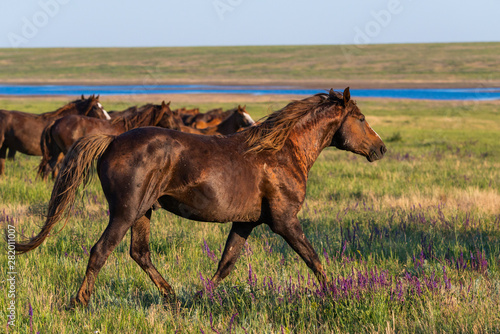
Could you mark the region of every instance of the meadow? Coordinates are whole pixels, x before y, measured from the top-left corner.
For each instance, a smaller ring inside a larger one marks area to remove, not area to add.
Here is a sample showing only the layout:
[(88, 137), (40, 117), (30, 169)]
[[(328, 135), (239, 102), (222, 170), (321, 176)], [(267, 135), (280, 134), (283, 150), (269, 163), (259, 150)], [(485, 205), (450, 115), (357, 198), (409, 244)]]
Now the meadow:
[[(160, 295), (148, 277), (129, 256), (129, 235), (114, 251), (99, 275), (89, 307), (66, 312), (65, 308), (80, 284), (87, 264), (89, 251), (107, 224), (107, 206), (98, 181), (84, 189), (64, 227), (62, 222), (41, 247), (25, 255), (17, 256), (15, 261), (17, 313), (16, 326), (6, 326), (9, 282), (7, 256), (1, 255), (0, 315), (2, 329), (9, 333), (394, 333), (500, 333), (500, 101), (459, 102), (364, 99), (357, 103), (370, 124), (387, 144), (388, 152), (384, 159), (370, 164), (365, 158), (331, 148), (322, 153), (310, 173), (306, 201), (299, 217), (305, 233), (319, 254), (330, 281), (327, 289), (320, 288), (308, 268), (283, 240), (264, 225), (254, 229), (233, 272), (214, 290), (206, 283), (216, 269), (230, 226), (189, 221), (160, 210), (153, 213), (151, 239), (152, 261), (175, 290), (180, 302), (180, 312), (172, 312), (162, 306)], [(14, 225), (18, 238), (38, 232), (53, 185), (34, 178), (39, 158), (17, 154), (16, 160), (7, 162), (5, 177), (0, 179), (0, 223)], [(227, 108), (244, 103), (255, 120), (288, 102), (281, 99), (270, 102), (247, 102), (244, 97), (234, 97), (234, 101), (217, 102), (175, 101), (171, 107), (198, 106), (203, 110), (220, 106)], [(35, 112), (51, 111), (63, 104), (64, 98), (1, 98), (0, 107)], [(100, 97), (106, 110), (123, 109), (133, 100)], [(193, 294), (205, 288), (204, 296), (197, 300)]]
[(500, 71), (498, 65), (498, 55), (500, 51), (500, 43), (450, 43), (442, 44), (354, 45), (206, 47), (150, 48), (94, 48), (0, 49), (0, 83), (83, 84), (144, 84), (148, 85), (188, 83), (205, 84), (279, 84), (344, 89), (346, 81), (352, 88), (375, 87), (446, 87), (500, 87)]

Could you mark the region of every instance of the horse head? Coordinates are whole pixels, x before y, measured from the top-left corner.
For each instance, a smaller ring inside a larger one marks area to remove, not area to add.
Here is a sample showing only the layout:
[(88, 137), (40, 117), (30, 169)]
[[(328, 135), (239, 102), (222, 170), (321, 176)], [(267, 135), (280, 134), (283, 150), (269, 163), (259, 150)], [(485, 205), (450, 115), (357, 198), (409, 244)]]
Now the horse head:
[(75, 105), (78, 111), (78, 114), (86, 116), (98, 118), (103, 119), (110, 120), (111, 118), (102, 105), (99, 101), (99, 96), (92, 95), (85, 99), (82, 93), (82, 98), (75, 101)]
[(236, 111), (237, 117), (238, 125), (241, 129), (242, 128), (248, 127), (254, 124), (256, 123), (246, 111), (246, 106), (241, 107), (239, 104)]
[[(349, 86), (344, 91), (340, 99), (340, 103), (345, 112), (345, 118), (335, 133), (332, 140), (331, 145), (339, 149), (348, 151), (365, 156), (369, 162), (372, 162), (381, 159), (387, 151), (386, 147), (379, 135), (370, 127), (364, 116), (359, 109), (354, 101), (351, 100), (350, 95)], [(331, 89), (329, 95), (330, 100), (338, 100), (339, 96)]]

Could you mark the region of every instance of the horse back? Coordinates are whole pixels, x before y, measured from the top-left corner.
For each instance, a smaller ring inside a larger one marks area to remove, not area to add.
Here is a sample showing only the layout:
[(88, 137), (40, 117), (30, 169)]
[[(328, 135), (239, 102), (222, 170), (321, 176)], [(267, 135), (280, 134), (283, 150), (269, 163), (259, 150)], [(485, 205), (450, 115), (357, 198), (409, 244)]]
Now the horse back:
[(145, 127), (129, 131), (115, 138), (99, 161), (98, 173), (105, 193), (110, 203), (122, 203), (117, 200), (126, 194), (129, 202), (144, 205), (143, 211), (158, 200), (165, 209), (181, 216), (196, 220), (217, 222), (238, 221), (257, 221), (261, 216), (262, 194), (260, 187), (262, 179), (262, 169), (244, 154), (244, 141), (237, 136), (225, 137), (216, 137), (188, 134), (173, 130), (150, 127)]

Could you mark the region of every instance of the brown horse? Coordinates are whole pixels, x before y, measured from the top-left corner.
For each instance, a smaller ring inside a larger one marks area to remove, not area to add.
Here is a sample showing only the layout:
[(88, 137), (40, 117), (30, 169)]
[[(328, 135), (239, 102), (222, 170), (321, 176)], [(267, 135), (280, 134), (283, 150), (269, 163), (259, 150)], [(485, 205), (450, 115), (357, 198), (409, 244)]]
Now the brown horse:
[(193, 135), (159, 128), (139, 128), (116, 137), (103, 135), (79, 139), (65, 158), (64, 166), (56, 181), (50, 200), (46, 222), (38, 234), (25, 243), (16, 243), (16, 251), (23, 253), (38, 247), (61, 218), (66, 208), (74, 202), (76, 190), (81, 182), (88, 182), (93, 162), (97, 159), (97, 170), (103, 190), (109, 204), (109, 223), (98, 242), (93, 246), (83, 282), (71, 305), (88, 305), (97, 275), (111, 253), (131, 228), (130, 255), (150, 277), (167, 301), (174, 302), (174, 291), (151, 262), (149, 245), (150, 221), (153, 206), (159, 205), (170, 212), (193, 220), (209, 222), (233, 222), (218, 268), (211, 281), (215, 286), (230, 273), (248, 236), (257, 225), (266, 224), (276, 233), (282, 236), (314, 273), (321, 284), (326, 284), (326, 277), (318, 256), (302, 231), (297, 215), (304, 201), (309, 170), (323, 149), (332, 146), (365, 156), (370, 162), (382, 158), (387, 149), (380, 137), (371, 129), (354, 101), (350, 100), (348, 87), (342, 94), (331, 91), (293, 102), (271, 115), (259, 125), (227, 137)]
[(245, 109), (239, 106), (230, 112), (230, 116), (226, 118), (215, 126), (199, 129), (191, 128), (187, 129), (183, 128), (183, 131), (195, 134), (212, 135), (227, 135), (235, 133), (242, 129), (246, 128), (253, 125), (255, 123), (251, 116), (247, 113)]
[(40, 145), (40, 141), (43, 129), (54, 120), (67, 115), (80, 114), (100, 118), (109, 118), (99, 102), (99, 97), (92, 96), (86, 99), (82, 95), (81, 99), (76, 100), (60, 108), (53, 112), (44, 113), (39, 115), (16, 111), (0, 110), (0, 175), (4, 174), (5, 166), (5, 161), (7, 149), (9, 149), (9, 158), (13, 158), (17, 151), (29, 155), (40, 156), (42, 153)]
[(175, 125), (172, 126), (167, 126), (159, 125), (159, 126), (193, 134), (208, 135), (227, 135), (235, 133), (255, 124), (253, 120), (246, 110), (238, 106), (232, 113), (230, 117), (226, 118), (223, 122), (213, 127), (202, 129), (198, 129), (185, 125), (180, 116), (173, 113), (173, 118), (168, 115), (163, 116)]
[(125, 117), (129, 116), (138, 112), (139, 107), (137, 106), (133, 106), (121, 111), (108, 111), (108, 113), (112, 120), (113, 119), (119, 117)]
[[(156, 126), (162, 120), (164, 115), (167, 111), (171, 114), (168, 104), (163, 103), (159, 105), (148, 104), (139, 108), (133, 107), (125, 110), (123, 114), (118, 113), (111, 121), (76, 115), (66, 116), (56, 120), (45, 128), (42, 135), (42, 149), (43, 157), (38, 169), (38, 173), (43, 179), (47, 179), (49, 173), (52, 171), (54, 178), (57, 174), (57, 165), (68, 151), (73, 143), (83, 136), (98, 134), (118, 135), (122, 133), (141, 126)], [(166, 126), (171, 125), (167, 123)]]
[(181, 117), (184, 123), (184, 121), (189, 119), (193, 117), (198, 114), (199, 114), (199, 108), (189, 109), (188, 109), (184, 107), (182, 108), (173, 110), (174, 115)]
[(196, 115), (187, 118), (183, 118), (184, 123), (187, 125), (197, 129), (203, 129), (216, 126), (230, 116), (239, 109), (245, 110), (245, 107), (241, 108), (239, 105), (237, 108), (230, 109), (225, 111), (221, 108), (212, 109), (204, 113), (200, 113)]

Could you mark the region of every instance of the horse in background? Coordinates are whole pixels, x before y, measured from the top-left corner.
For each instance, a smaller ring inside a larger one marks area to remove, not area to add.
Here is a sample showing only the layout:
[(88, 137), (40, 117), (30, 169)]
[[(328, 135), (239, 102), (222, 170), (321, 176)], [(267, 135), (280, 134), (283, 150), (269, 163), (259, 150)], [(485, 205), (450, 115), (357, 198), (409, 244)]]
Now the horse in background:
[(110, 119), (106, 112), (103, 108), (99, 101), (99, 96), (92, 95), (86, 99), (82, 94), (81, 99), (73, 101), (54, 111), (40, 114), (34, 114), (18, 111), (0, 110), (0, 175), (4, 174), (5, 170), (5, 161), (8, 148), (9, 152), (9, 158), (14, 158), (16, 152), (18, 151), (24, 154), (38, 156), (42, 155), (40, 141), (44, 128), (55, 120), (68, 115), (83, 115), (103, 119)]
[(218, 125), (211, 127), (200, 129), (194, 128), (190, 126), (185, 125), (180, 116), (174, 114), (175, 121), (176, 127), (172, 129), (193, 134), (208, 135), (227, 135), (235, 133), (239, 131), (255, 124), (254, 120), (253, 120), (244, 107), (238, 106), (238, 107), (228, 110), (228, 115), (223, 121), (218, 123)]
[(145, 126), (157, 126), (162, 119), (165, 113), (171, 113), (169, 105), (164, 102), (160, 105), (148, 104), (136, 109), (135, 113), (128, 112), (114, 117), (111, 121), (75, 115), (66, 116), (55, 121), (44, 129), (42, 136), (42, 160), (39, 165), (37, 174), (45, 180), (52, 171), (54, 178), (57, 174), (57, 166), (64, 156), (68, 151), (75, 141), (84, 136), (99, 134), (117, 135), (135, 128)]
[[(204, 113), (200, 113), (196, 115), (192, 116), (188, 118), (183, 118), (184, 123), (187, 125), (197, 129), (203, 129), (216, 126), (230, 116), (240, 108), (242, 108), (239, 106), (236, 108), (230, 109), (225, 111), (221, 108), (212, 109)], [(241, 109), (245, 110), (245, 106)]]

